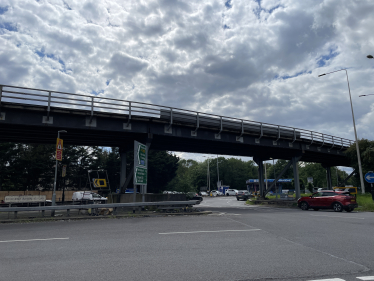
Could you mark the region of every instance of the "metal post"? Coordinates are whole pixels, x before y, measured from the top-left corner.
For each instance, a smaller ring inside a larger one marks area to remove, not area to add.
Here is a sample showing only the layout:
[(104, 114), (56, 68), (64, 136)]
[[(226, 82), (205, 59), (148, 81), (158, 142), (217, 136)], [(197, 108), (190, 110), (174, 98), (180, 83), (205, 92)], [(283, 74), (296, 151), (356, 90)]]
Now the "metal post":
[(361, 190), (362, 194), (365, 194), (365, 188), (362, 170), (360, 153), (358, 141), (354, 115), (353, 107), (351, 95), (349, 82), (347, 70), (345, 69), (341, 69), (339, 70), (319, 75), (317, 76), (319, 77), (332, 73), (340, 71), (345, 70), (346, 74), (348, 87), (349, 93), (350, 102), (352, 115), (353, 124), (355, 136), (356, 147), (357, 155), (359, 170), (360, 182), (361, 186)]
[(356, 146), (358, 162), (359, 170), (360, 177), (361, 189), (362, 194), (365, 194), (365, 188), (363, 176), (362, 170), (360, 153), (358, 141), (356, 129), (355, 122), (354, 113), (353, 108), (351, 95), (349, 82), (348, 77), (347, 70), (345, 70), (346, 72), (348, 86), (349, 92), (350, 101), (352, 114), (353, 123), (355, 136)]
[[(55, 170), (54, 185), (52, 199), (52, 206), (55, 206), (56, 204), (56, 184), (57, 178), (58, 162), (57, 158), (56, 156)], [(58, 131), (58, 140), (60, 137), (60, 132), (62, 133), (66, 133), (68, 131), (62, 130), (61, 131)], [(54, 216), (55, 214), (55, 210), (52, 210), (51, 212), (51, 216)]]

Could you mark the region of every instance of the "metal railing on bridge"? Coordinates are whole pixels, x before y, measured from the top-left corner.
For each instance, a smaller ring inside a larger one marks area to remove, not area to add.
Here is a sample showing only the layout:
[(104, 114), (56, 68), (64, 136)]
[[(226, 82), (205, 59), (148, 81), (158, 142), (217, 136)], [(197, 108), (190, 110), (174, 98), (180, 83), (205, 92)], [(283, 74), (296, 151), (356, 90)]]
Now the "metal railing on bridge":
[(160, 119), (168, 123), (170, 128), (174, 124), (182, 124), (194, 127), (195, 133), (200, 128), (216, 129), (218, 134), (226, 130), (240, 132), (240, 137), (246, 134), (258, 135), (258, 137), (269, 136), (275, 138), (275, 143), (280, 139), (291, 139), (293, 144), (298, 139), (310, 144), (317, 144), (321, 146), (337, 147), (341, 149), (346, 149), (354, 142), (351, 140), (322, 133), (298, 128), (248, 120), (212, 114), (177, 108), (151, 104), (97, 96), (95, 95), (86, 95), (14, 86), (4, 85), (0, 85), (0, 111), (1, 109), (1, 103), (12, 103), (33, 106), (40, 106), (45, 107), (48, 118), (52, 107), (57, 108), (74, 109), (84, 111), (91, 116), (91, 120), (98, 113), (105, 113), (115, 115), (126, 116), (128, 125), (134, 117), (139, 118), (143, 117)]

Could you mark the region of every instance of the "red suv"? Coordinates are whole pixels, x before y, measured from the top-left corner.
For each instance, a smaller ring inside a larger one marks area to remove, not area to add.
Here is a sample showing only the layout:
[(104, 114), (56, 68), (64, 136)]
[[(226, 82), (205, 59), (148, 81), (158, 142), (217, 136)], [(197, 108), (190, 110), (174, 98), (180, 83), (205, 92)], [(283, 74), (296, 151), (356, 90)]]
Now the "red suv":
[(320, 209), (332, 209), (336, 212), (341, 212), (343, 209), (350, 213), (352, 211), (359, 206), (358, 205), (355, 197), (350, 195), (349, 192), (342, 192), (326, 190), (322, 190), (322, 191), (315, 193), (308, 197), (301, 197), (298, 201), (298, 206), (303, 210), (307, 210), (311, 208), (317, 211)]

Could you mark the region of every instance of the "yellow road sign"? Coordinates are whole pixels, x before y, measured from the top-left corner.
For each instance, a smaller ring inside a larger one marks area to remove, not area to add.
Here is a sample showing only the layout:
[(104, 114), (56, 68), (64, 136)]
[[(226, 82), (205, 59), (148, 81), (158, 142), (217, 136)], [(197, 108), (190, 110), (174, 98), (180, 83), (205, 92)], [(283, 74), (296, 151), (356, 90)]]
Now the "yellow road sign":
[(63, 148), (63, 139), (57, 138), (57, 142), (56, 147), (57, 150), (62, 150)]
[(94, 187), (100, 188), (103, 187), (107, 187), (106, 179), (99, 179), (95, 178), (94, 177), (93, 182)]
[(62, 161), (62, 156), (63, 144), (63, 140), (59, 138), (57, 138), (56, 149), (56, 160), (58, 161)]

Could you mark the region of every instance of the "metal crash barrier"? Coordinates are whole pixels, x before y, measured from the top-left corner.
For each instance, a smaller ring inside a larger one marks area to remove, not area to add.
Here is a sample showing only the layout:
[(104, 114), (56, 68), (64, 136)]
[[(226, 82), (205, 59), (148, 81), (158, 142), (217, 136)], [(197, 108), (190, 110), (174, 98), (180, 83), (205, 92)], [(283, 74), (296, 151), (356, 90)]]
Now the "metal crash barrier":
[(17, 212), (30, 212), (41, 211), (41, 216), (44, 217), (45, 211), (66, 210), (68, 216), (70, 216), (70, 210), (74, 209), (83, 210), (94, 209), (96, 210), (104, 208), (113, 208), (113, 214), (116, 214), (118, 208), (140, 208), (146, 206), (153, 206), (157, 207), (166, 206), (172, 207), (173, 206), (178, 206), (178, 208), (182, 207), (182, 206), (186, 207), (195, 205), (200, 204), (200, 200), (191, 200), (187, 201), (172, 201), (150, 202), (121, 203), (103, 204), (74, 205), (52, 206), (28, 207), (6, 207), (0, 208), (0, 212), (14, 212), (14, 219), (17, 219)]

